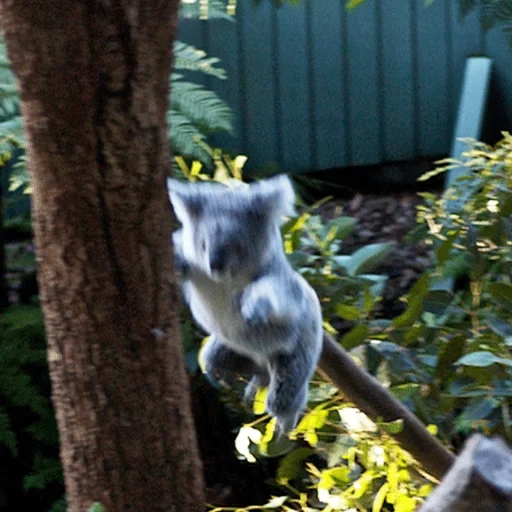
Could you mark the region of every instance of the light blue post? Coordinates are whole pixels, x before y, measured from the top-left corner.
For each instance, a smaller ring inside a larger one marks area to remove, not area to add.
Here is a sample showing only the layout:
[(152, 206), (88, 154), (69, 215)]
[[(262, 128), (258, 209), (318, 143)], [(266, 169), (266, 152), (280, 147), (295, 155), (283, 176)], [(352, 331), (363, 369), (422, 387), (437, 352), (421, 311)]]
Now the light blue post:
[[(466, 149), (465, 144), (460, 139), (468, 138), (479, 139), (488, 94), (491, 71), (491, 59), (483, 57), (475, 57), (467, 59), (465, 71), (463, 87), (461, 95), (451, 153), (451, 157), (460, 160), (462, 159), (462, 154)], [(461, 166), (450, 170), (447, 176), (445, 187), (450, 187), (458, 178), (464, 174), (465, 169)], [(452, 291), (454, 283), (452, 277), (432, 285), (432, 289)], [(465, 200), (464, 195), (458, 199), (448, 202), (447, 209), (452, 212), (461, 208)]]
[[(461, 95), (455, 131), (451, 153), (451, 158), (461, 159), (462, 154), (465, 150), (465, 144), (458, 139), (469, 138), (480, 139), (481, 128), (489, 86), (491, 71), (491, 59), (484, 57), (474, 57), (467, 59), (463, 87)], [(459, 177), (463, 174), (464, 169), (460, 167), (451, 170), (447, 177), (446, 187), (448, 187)]]

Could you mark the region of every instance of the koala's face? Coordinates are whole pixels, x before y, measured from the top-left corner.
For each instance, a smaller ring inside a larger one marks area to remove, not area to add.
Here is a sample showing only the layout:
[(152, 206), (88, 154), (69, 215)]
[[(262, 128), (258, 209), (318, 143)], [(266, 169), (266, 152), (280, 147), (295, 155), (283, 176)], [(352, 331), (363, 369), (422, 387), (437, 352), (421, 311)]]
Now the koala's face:
[(266, 263), (271, 245), (276, 233), (277, 226), (270, 223), (268, 218), (256, 214), (252, 211), (245, 211), (238, 208), (218, 208), (216, 204), (203, 204), (201, 212), (187, 219), (183, 224), (183, 232), (182, 247), (184, 258), (215, 280), (237, 279), (252, 275)]
[[(279, 188), (277, 184), (267, 185), (274, 179), (241, 189), (229, 189), (220, 185), (171, 183), (170, 192), (171, 200), (178, 218), (183, 225), (183, 254), (185, 259), (216, 280), (250, 278), (264, 266), (273, 250), (282, 250), (279, 228), (282, 214), (289, 211), (293, 206), (293, 191), (288, 181)], [(288, 205), (291, 196), (292, 206)], [(288, 194), (285, 201), (284, 194)]]

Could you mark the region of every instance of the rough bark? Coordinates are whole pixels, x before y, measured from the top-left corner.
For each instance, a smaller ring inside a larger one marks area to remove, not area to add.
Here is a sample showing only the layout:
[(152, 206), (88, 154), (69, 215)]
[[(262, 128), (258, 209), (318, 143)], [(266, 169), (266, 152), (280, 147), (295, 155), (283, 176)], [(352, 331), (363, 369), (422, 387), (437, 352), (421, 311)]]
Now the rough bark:
[(194, 512), (203, 510), (202, 477), (191, 413), (179, 331), (177, 287), (174, 282), (170, 242), (171, 218), (164, 177), (170, 163), (165, 127), (172, 42), (174, 38), (179, 0), (0, 0), (0, 15), (21, 96), (33, 190), (33, 214), (42, 302), (49, 342), (49, 361), (60, 437), (69, 512), (82, 512), (98, 500), (110, 511)]
[(465, 447), (444, 479), (421, 508), (419, 512), (512, 512), (512, 451), (501, 439), (487, 439), (477, 434), (470, 438)]
[(374, 421), (392, 421), (400, 419), (404, 422), (402, 431), (393, 435), (397, 440), (424, 468), (428, 472), (437, 478), (441, 479), (449, 469), (454, 460), (454, 456), (447, 451), (438, 440), (429, 433), (419, 419), (374, 378), (359, 367), (345, 350), (332, 338), (324, 332), (323, 341), (323, 348), (319, 368), (340, 390), (343, 395)]

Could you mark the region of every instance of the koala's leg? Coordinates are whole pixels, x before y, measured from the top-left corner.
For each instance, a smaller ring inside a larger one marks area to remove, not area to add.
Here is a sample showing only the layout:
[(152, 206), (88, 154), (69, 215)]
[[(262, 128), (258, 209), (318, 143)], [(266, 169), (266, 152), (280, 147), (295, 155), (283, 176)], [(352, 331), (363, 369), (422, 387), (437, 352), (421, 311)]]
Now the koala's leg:
[(261, 368), (262, 373), (254, 375), (249, 382), (246, 387), (244, 393), (244, 403), (248, 406), (252, 406), (258, 389), (264, 387), (268, 386), (270, 382), (270, 378), (267, 371)]
[(199, 354), (199, 358), (202, 363), (207, 378), (214, 384), (217, 382), (230, 386), (234, 384), (240, 375), (252, 375), (258, 372), (259, 367), (250, 359), (234, 351), (221, 342), (214, 334), (210, 338), (206, 343), (201, 350)]
[(309, 380), (314, 372), (316, 362), (307, 351), (301, 350), (291, 354), (281, 354), (274, 357), (269, 363), (270, 383), (266, 401), (266, 409), (277, 421), (280, 433), (285, 434), (295, 428), (299, 418), (307, 403), (308, 389)]

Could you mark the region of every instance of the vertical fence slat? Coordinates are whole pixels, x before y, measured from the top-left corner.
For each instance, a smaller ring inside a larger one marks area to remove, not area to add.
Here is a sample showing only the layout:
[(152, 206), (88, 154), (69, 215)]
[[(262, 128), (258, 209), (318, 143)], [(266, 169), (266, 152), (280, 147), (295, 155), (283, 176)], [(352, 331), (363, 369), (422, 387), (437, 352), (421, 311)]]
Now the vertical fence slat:
[(379, 101), (377, 55), (377, 20), (375, 8), (372, 2), (366, 2), (348, 14), (346, 26), (348, 43), (348, 69), (349, 97), (351, 140), (351, 165), (360, 165), (376, 163), (381, 161), (379, 122)]
[[(207, 21), (195, 19), (180, 19), (178, 35), (178, 40), (182, 41), (199, 49), (205, 51), (207, 51), (206, 25)], [(202, 73), (196, 73), (190, 74), (190, 75), (195, 83), (206, 86), (207, 82), (206, 76)], [(189, 78), (186, 71), (184, 74)]]
[(212, 90), (216, 92), (231, 108), (233, 112), (233, 125), (234, 131), (232, 136), (224, 133), (216, 134), (213, 138), (215, 145), (228, 148), (235, 149), (239, 152), (245, 151), (242, 134), (243, 128), (241, 116), (242, 109), (241, 105), (240, 72), (238, 53), (237, 23), (222, 19), (214, 19), (210, 21), (210, 28), (208, 32), (208, 43), (209, 53), (211, 57), (216, 57), (221, 59), (220, 66), (226, 70), (227, 76), (227, 80), (222, 80), (214, 78), (210, 81)]
[(322, 0), (322, 2), (311, 2), (311, 33), (312, 79), (314, 110), (316, 167), (322, 169), (341, 167), (348, 165), (346, 146), (347, 131), (346, 126), (346, 109), (344, 103), (344, 75), (348, 71), (343, 68), (342, 57), (343, 50), (341, 46), (343, 39), (341, 29), (342, 3), (337, 0)]
[(273, 68), (273, 56), (276, 49), (273, 44), (274, 40), (272, 18), (272, 11), (274, 7), (271, 2), (262, 2), (258, 4), (244, 1), (238, 3), (239, 15), (243, 17), (244, 29), (241, 34), (242, 41), (243, 61), (244, 74), (241, 78), (245, 92), (246, 132), (248, 163), (248, 168), (260, 167), (273, 163), (277, 163), (278, 157), (276, 121), (275, 90)]
[[(452, 13), (451, 17), (453, 37), (453, 43), (451, 63), (451, 91), (452, 97), (456, 100), (460, 97), (463, 82), (466, 59), (471, 56), (483, 55), (482, 40), (480, 36), (480, 25), (478, 11), (474, 10), (463, 17), (461, 16), (459, 2), (455, 2), (450, 5)], [(455, 119), (457, 107), (457, 101), (454, 101), (451, 110), (452, 119)]]
[(439, 0), (425, 7), (425, 0), (417, 0), (417, 35), (418, 61), (419, 133), (419, 156), (431, 156), (447, 154), (450, 146), (452, 127), (450, 123), (450, 118), (448, 114), (451, 108), (449, 104), (449, 95), (446, 89), (447, 79), (447, 56), (446, 37), (445, 1), (453, 0)]
[(283, 170), (290, 171), (308, 169), (311, 165), (311, 113), (309, 107), (309, 84), (306, 5), (304, 1), (297, 5), (284, 4), (277, 9), (277, 52), (279, 76), (278, 78), (280, 127), (280, 138), (282, 146), (282, 157), (286, 165)]
[(491, 84), (491, 92), (492, 102), (495, 108), (493, 112), (497, 115), (490, 121), (495, 125), (495, 131), (494, 136), (499, 136), (498, 131), (508, 130), (512, 130), (512, 49), (509, 43), (511, 32), (503, 32), (503, 25), (498, 25), (486, 34), (485, 40), (486, 52), (487, 56), (493, 60), (493, 72)]
[(413, 47), (411, 25), (411, 6), (409, 1), (396, 2), (396, 0), (380, 0), (382, 4), (382, 22), (383, 66), (384, 82), (383, 86), (384, 104), (384, 159), (390, 161), (414, 158), (414, 101), (413, 60), (412, 53)]

